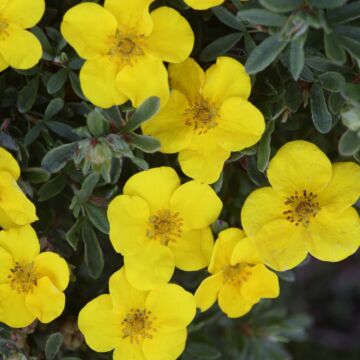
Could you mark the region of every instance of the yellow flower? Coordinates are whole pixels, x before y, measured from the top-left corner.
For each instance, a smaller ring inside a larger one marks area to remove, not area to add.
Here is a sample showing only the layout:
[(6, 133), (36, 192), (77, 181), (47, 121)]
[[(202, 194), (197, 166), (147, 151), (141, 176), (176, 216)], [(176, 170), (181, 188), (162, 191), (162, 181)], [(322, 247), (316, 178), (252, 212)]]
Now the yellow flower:
[(184, 173), (192, 178), (208, 183), (214, 183), (220, 176), (225, 160), (229, 158), (231, 151), (239, 151), (254, 144), (260, 140), (265, 128), (264, 119), (260, 111), (247, 100), (251, 90), (250, 78), (241, 63), (229, 57), (221, 57), (205, 73), (193, 59), (189, 59), (180, 64), (170, 65), (169, 72), (172, 89), (169, 101), (158, 114), (143, 125), (143, 132), (158, 138), (161, 142), (161, 151), (165, 153), (174, 153), (179, 152), (179, 163)]
[(242, 210), (241, 217), (244, 230), (250, 236), (254, 238), (257, 247), (266, 264), (275, 269), (280, 271), (293, 268), (304, 260), (308, 253), (321, 260), (334, 262), (339, 261), (353, 254), (358, 248), (360, 244), (360, 220), (356, 211), (351, 205), (356, 202), (360, 195), (360, 166), (350, 162), (340, 162), (332, 164), (325, 154), (314, 144), (304, 141), (293, 141), (286, 144), (281, 148), (270, 162), (267, 174), (271, 186), (255, 190), (247, 199)]
[(0, 147), (0, 227), (4, 228), (8, 228), (16, 226), (29, 224), (37, 220), (36, 211), (34, 206), (17, 185), (16, 181), (19, 177), (20, 173), (20, 169), (16, 161), (11, 154), (4, 149)]
[(123, 195), (118, 196), (109, 204), (108, 215), (110, 226), (110, 239), (116, 251), (123, 255), (127, 277), (130, 283), (137, 288), (143, 290), (148, 290), (159, 284), (168, 282), (173, 274), (175, 266), (182, 270), (189, 271), (199, 270), (209, 265), (213, 244), (213, 237), (209, 226), (218, 218), (222, 207), (222, 203), (210, 186), (196, 181), (191, 181), (181, 185), (179, 177), (173, 169), (168, 167), (159, 167), (138, 173), (131, 177), (124, 186)]
[(129, 98), (135, 107), (151, 96), (158, 96), (165, 104), (169, 95), (168, 76), (163, 61), (177, 63), (185, 60), (191, 52), (194, 44), (194, 35), (187, 21), (176, 11), (169, 7), (160, 7), (149, 14), (149, 6), (155, 0), (105, 0), (104, 8), (97, 4), (86, 2), (78, 5), (69, 10), (65, 15), (61, 27), (62, 34), (65, 38), (86, 61), (80, 72), (80, 81), (83, 92), (91, 102), (100, 107), (106, 108), (125, 103)]
[(0, 321), (12, 327), (18, 328), (28, 326), (36, 319), (48, 324), (62, 313), (65, 303), (65, 296), (63, 292), (67, 287), (69, 279), (69, 269), (67, 263), (57, 254), (50, 252), (44, 252), (40, 254), (40, 244), (35, 232), (29, 224), (25, 226), (1, 231), (0, 236)]
[(251, 308), (263, 298), (275, 298), (279, 296), (279, 282), (276, 274), (271, 271), (264, 266), (256, 249), (251, 238), (247, 237), (241, 229), (230, 228), (221, 232), (218, 239), (215, 244), (210, 264), (208, 270), (212, 275), (206, 278), (200, 285), (195, 294), (196, 302), (201, 311), (205, 311), (211, 307), (217, 300), (221, 309), (228, 317), (233, 318), (239, 317), (244, 315), (251, 310)]
[(25, 30), (34, 26), (39, 22), (43, 15), (45, 10), (45, 0), (0, 0), (0, 72), (10, 66), (17, 69), (28, 69), (36, 65), (41, 58), (42, 54), (42, 48), (38, 39), (31, 33)]
[(79, 315), (79, 328), (84, 335), (87, 343), (92, 349), (98, 352), (106, 352), (114, 349), (113, 360), (176, 360), (184, 350), (187, 334), (186, 328), (195, 316), (196, 307), (193, 295), (174, 283), (161, 285), (148, 292), (138, 290), (131, 286), (125, 276), (125, 271), (122, 269), (111, 276), (109, 283), (109, 294), (101, 295), (90, 302), (82, 309)]
[(225, 1), (223, 0), (185, 0), (185, 3), (194, 9), (199, 10), (203, 10), (220, 5)]

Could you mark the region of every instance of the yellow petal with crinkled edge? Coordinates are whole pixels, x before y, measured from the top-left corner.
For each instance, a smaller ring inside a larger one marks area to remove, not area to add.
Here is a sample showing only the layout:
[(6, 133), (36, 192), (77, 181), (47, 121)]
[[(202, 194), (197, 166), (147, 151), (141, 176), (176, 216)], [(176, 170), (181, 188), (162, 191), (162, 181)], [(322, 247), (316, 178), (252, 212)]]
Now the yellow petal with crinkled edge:
[(181, 329), (174, 332), (167, 333), (155, 332), (152, 339), (143, 343), (143, 351), (147, 360), (172, 360), (177, 359), (181, 355), (185, 348), (187, 333), (187, 329)]
[(155, 96), (155, 97), (159, 97), (161, 106), (165, 105), (167, 103), (169, 96), (169, 92), (168, 73), (162, 61), (148, 56), (139, 56), (133, 65), (123, 67), (116, 77), (116, 83), (118, 88), (126, 97), (130, 99), (134, 107), (139, 107), (147, 98)]
[(110, 239), (113, 246), (116, 251), (124, 255), (131, 255), (136, 253), (143, 247), (147, 240), (146, 231), (148, 225), (150, 214), (149, 206), (144, 199), (137, 196), (121, 195), (116, 197), (110, 202), (107, 213), (110, 226)]
[(215, 127), (214, 132), (218, 145), (228, 151), (238, 151), (251, 146), (258, 142), (265, 130), (265, 122), (262, 113), (254, 106), (249, 102), (239, 97), (233, 97), (224, 101), (219, 112), (218, 125)]
[(194, 296), (196, 301), (197, 307), (203, 312), (209, 309), (216, 301), (221, 288), (222, 288), (224, 282), (223, 273), (219, 272), (214, 275), (212, 275), (204, 279), (196, 291)]
[(89, 346), (92, 349), (99, 352), (103, 352), (110, 351), (119, 345), (123, 335), (122, 331), (121, 323), (126, 315), (114, 311), (114, 310), (110, 295), (106, 294), (107, 295), (101, 295), (88, 303), (85, 306), (79, 313), (78, 325), (80, 330), (84, 336), (86, 342)]
[[(149, 206), (152, 213), (164, 209), (168, 209), (170, 205), (170, 199), (173, 193), (180, 185), (180, 179), (175, 170), (170, 167), (157, 167), (137, 173), (130, 178), (126, 183), (123, 190), (124, 194), (127, 195), (139, 196), (145, 200)], [(157, 188), (157, 192), (153, 190)]]
[(246, 100), (249, 96), (251, 91), (251, 82), (250, 77), (246, 72), (244, 67), (241, 63), (234, 59), (229, 57), (218, 57), (216, 63), (207, 70), (205, 74), (205, 81), (203, 91), (204, 97), (213, 102), (219, 106), (227, 99), (234, 97), (240, 97)]
[(196, 306), (194, 296), (189, 292), (185, 290), (180, 286), (175, 284), (164, 284), (153, 289), (149, 294), (146, 300), (146, 309), (150, 310), (153, 315), (154, 313), (155, 319), (153, 325), (156, 330), (161, 333), (166, 333), (176, 331), (186, 327), (189, 325), (195, 316), (196, 312)]
[(8, 68), (9, 66), (9, 65), (5, 60), (1, 54), (1, 51), (0, 53), (0, 72)]
[(191, 127), (185, 125), (184, 113), (188, 106), (188, 102), (184, 95), (176, 90), (172, 90), (169, 100), (166, 105), (162, 108), (160, 112), (148, 121), (142, 126), (143, 133), (157, 138), (161, 143), (161, 152), (166, 153), (176, 153), (186, 148), (190, 144), (193, 134)]
[(29, 224), (25, 226), (19, 227), (6, 230), (0, 231), (0, 247), (4, 248), (12, 256), (14, 261), (21, 262), (32, 262), (35, 257), (39, 254), (40, 250), (40, 246), (38, 238), (34, 230)]
[(202, 69), (194, 59), (189, 58), (183, 62), (176, 64), (170, 64), (168, 69), (169, 73), (170, 84), (172, 89), (176, 89), (189, 99), (192, 99), (200, 95), (205, 79), (205, 75)]
[(60, 316), (64, 309), (65, 305), (65, 297), (64, 293), (57, 288), (48, 277), (43, 277), (38, 279), (36, 285), (31, 293), (27, 294), (26, 299), (26, 305), (31, 312), (33, 314), (43, 323), (48, 323)]
[(9, 284), (0, 284), (0, 322), (2, 322), (13, 328), (20, 328), (28, 326), (36, 319), (36, 316), (31, 313), (25, 304), (26, 294), (22, 293), (18, 293), (17, 291), (13, 290)]
[(186, 4), (193, 8), (193, 9), (200, 10), (204, 10), (220, 5), (225, 1), (223, 0), (184, 0)]
[(342, 260), (353, 254), (360, 247), (360, 220), (357, 211), (352, 207), (340, 212), (334, 212), (330, 211), (325, 208), (321, 210), (311, 222), (308, 228), (307, 235), (306, 246), (311, 255), (323, 261), (337, 262)]
[(126, 33), (133, 31), (139, 35), (144, 35), (148, 36), (152, 32), (153, 26), (153, 22), (149, 12), (149, 6), (154, 0), (105, 0), (104, 7), (116, 17), (118, 23), (118, 27), (121, 32)]
[(229, 228), (224, 230), (219, 233), (218, 238), (215, 243), (214, 248), (209, 267), (208, 269), (210, 273), (214, 274), (222, 270), (223, 268), (231, 265), (231, 260), (234, 249), (238, 243), (244, 239), (245, 235), (243, 231), (239, 229), (235, 228)]
[(98, 4), (87, 2), (85, 2), (73, 7), (65, 13), (61, 26), (61, 30), (62, 34), (66, 40), (77, 52), (83, 59), (93, 59), (101, 55), (105, 55), (109, 52), (111, 45), (111, 39), (115, 36), (118, 24), (113, 14)]
[(0, 40), (0, 53), (7, 64), (8, 63), (13, 68), (22, 70), (29, 69), (36, 65), (40, 60), (42, 56), (42, 47), (37, 37), (28, 31), (22, 29), (10, 23), (6, 30), (7, 34), (6, 36), (2, 36)]
[(0, 147), (0, 171), (6, 171), (10, 173), (16, 181), (19, 178), (20, 174), (20, 168), (17, 162), (13, 156), (11, 156), (13, 155), (4, 149), (5, 148)]
[(287, 220), (278, 219), (280, 220), (273, 220), (262, 227), (254, 237), (255, 244), (265, 264), (278, 271), (283, 271), (291, 269), (300, 264), (306, 257), (308, 252), (305, 246), (305, 241), (306, 237), (304, 228), (296, 225)]
[(250, 276), (245, 280), (241, 286), (241, 291), (242, 295), (247, 301), (255, 303), (259, 302), (263, 298), (275, 298), (279, 296), (279, 281), (277, 275), (271, 271), (262, 264), (258, 264), (250, 270)]
[(139, 341), (139, 345), (135, 342), (131, 342), (129, 337), (121, 337), (113, 353), (113, 355), (112, 359), (115, 360), (148, 360), (145, 356), (143, 351), (142, 349), (142, 345)]
[(231, 265), (242, 264), (240, 263), (253, 264), (257, 264), (262, 263), (262, 259), (256, 247), (253, 239), (249, 237), (240, 240), (236, 245), (231, 256)]
[(125, 256), (124, 260), (126, 276), (131, 285), (140, 290), (149, 290), (157, 286), (168, 282), (171, 278), (175, 269), (175, 260), (172, 251), (167, 247), (158, 243), (153, 240), (149, 240), (149, 242), (138, 252), (134, 255), (129, 256)]
[(155, 9), (151, 14), (154, 26), (151, 34), (146, 40), (145, 51), (157, 58), (167, 62), (179, 63), (185, 60), (190, 54), (194, 45), (194, 34), (187, 20), (175, 10), (166, 6)]
[(44, 13), (45, 9), (45, 0), (10, 0), (1, 11), (3, 19), (10, 22), (10, 23), (14, 23), (23, 28), (29, 28), (35, 26), (41, 19)]
[(70, 274), (68, 265), (65, 260), (55, 253), (51, 252), (43, 252), (37, 256), (34, 260), (34, 265), (38, 278), (48, 277), (51, 281), (60, 291), (64, 291), (68, 286)]
[(109, 108), (115, 105), (120, 105), (126, 102), (128, 99), (120, 90), (117, 86), (116, 81), (116, 77), (119, 71), (119, 67), (116, 61), (111, 56), (100, 56), (94, 59), (87, 60), (84, 64), (80, 72), (80, 80), (81, 88), (85, 96), (95, 105), (102, 108)]
[(265, 187), (263, 188), (257, 189), (251, 193), (246, 199), (241, 212), (241, 222), (245, 232), (249, 236), (254, 236), (262, 226), (271, 221), (276, 219), (285, 218), (283, 212), (288, 209), (285, 204), (286, 199), (277, 193), (270, 187)]
[(354, 204), (360, 198), (360, 167), (358, 164), (351, 162), (340, 162), (333, 164), (333, 168), (332, 177), (328, 187), (318, 194), (318, 199), (320, 206), (324, 206), (334, 211), (340, 211)]
[(210, 260), (214, 244), (213, 236), (210, 227), (204, 229), (185, 232), (174, 242), (170, 242), (168, 246), (170, 247), (174, 254), (176, 267), (185, 271), (196, 271), (206, 267), (209, 265)]
[(280, 148), (269, 164), (267, 174), (270, 182), (274, 190), (286, 196), (293, 196), (296, 190), (301, 193), (305, 190), (309, 193), (317, 194), (328, 186), (332, 176), (332, 164), (326, 155), (315, 145), (309, 142), (300, 140), (296, 140), (287, 143)]
[(219, 216), (222, 208), (222, 202), (213, 189), (208, 185), (196, 180), (193, 180), (181, 185), (173, 194), (170, 201), (170, 210), (179, 214), (179, 216), (184, 222), (184, 230), (192, 230), (205, 228), (212, 224)]

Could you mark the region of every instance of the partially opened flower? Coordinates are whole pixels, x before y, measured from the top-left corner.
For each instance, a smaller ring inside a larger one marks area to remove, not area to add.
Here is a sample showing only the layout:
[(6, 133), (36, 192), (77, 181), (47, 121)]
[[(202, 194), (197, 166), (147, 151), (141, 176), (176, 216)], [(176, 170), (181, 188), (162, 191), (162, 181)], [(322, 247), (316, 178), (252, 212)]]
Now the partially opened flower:
[(160, 167), (137, 173), (128, 180), (123, 189), (123, 195), (118, 196), (109, 204), (108, 215), (110, 226), (110, 238), (115, 250), (123, 255), (127, 277), (130, 283), (137, 288), (147, 290), (152, 288), (156, 285), (168, 282), (173, 274), (175, 266), (186, 271), (194, 271), (208, 266), (213, 246), (213, 237), (209, 226), (218, 218), (222, 207), (221, 201), (211, 187), (197, 181), (191, 181), (181, 185), (179, 177), (173, 169), (168, 167)]
[(254, 238), (255, 243), (266, 264), (277, 270), (286, 270), (294, 267), (303, 261), (309, 253), (320, 260), (333, 262), (342, 260), (355, 252), (360, 244), (360, 222), (358, 213), (352, 206), (358, 199), (360, 195), (360, 166), (351, 162), (341, 162), (332, 164), (325, 154), (314, 144), (304, 141), (293, 141), (286, 144), (281, 148), (270, 162), (267, 173), (271, 186), (256, 190), (246, 199), (241, 215), (242, 222), (245, 232)]
[(85, 61), (80, 73), (80, 81), (83, 92), (91, 102), (100, 107), (106, 108), (124, 103), (130, 98), (135, 108), (149, 96), (158, 96), (164, 104), (169, 96), (168, 76), (163, 61), (174, 63), (183, 61), (188, 57), (192, 50), (194, 42), (194, 35), (187, 21), (176, 11), (169, 7), (160, 7), (150, 13), (149, 6), (155, 0), (105, 0), (104, 7), (93, 3), (85, 2), (72, 8), (65, 14), (61, 27), (62, 34), (69, 43)]
[(198, 10), (203, 10), (211, 8), (222, 4), (225, 0), (185, 0), (185, 3), (188, 5), (192, 8)]
[(101, 295), (88, 303), (80, 312), (78, 324), (81, 331), (84, 335), (87, 343), (92, 349), (98, 352), (106, 352), (114, 349), (113, 360), (176, 360), (184, 350), (187, 336), (187, 327), (194, 318), (196, 309), (195, 301), (192, 295), (176, 284), (165, 284), (157, 287), (150, 291), (140, 291), (131, 286), (125, 276), (125, 270), (121, 269), (110, 277), (109, 286), (110, 294)]
[(144, 133), (158, 138), (161, 143), (161, 151), (165, 153), (174, 153), (179, 152), (179, 162), (183, 172), (191, 178), (198, 179), (206, 183), (212, 183), (218, 180), (222, 171), (225, 160), (229, 158), (231, 151), (239, 151), (254, 144), (260, 140), (265, 128), (264, 118), (260, 111), (247, 100), (250, 94), (251, 88), (250, 78), (241, 63), (229, 57), (221, 57), (205, 73), (193, 59), (188, 59), (180, 64), (170, 65), (169, 72), (172, 90), (169, 101), (158, 114), (144, 124), (142, 128)]
[(25, 30), (34, 26), (39, 22), (43, 15), (45, 10), (45, 0), (4, 0), (0, 2), (0, 72), (10, 66), (17, 69), (28, 69), (36, 65), (41, 58), (42, 54), (42, 48), (38, 39), (30, 32)]
[(0, 147), (0, 227), (5, 228), (29, 224), (37, 220), (36, 211), (35, 207), (18, 186), (16, 181), (20, 175), (20, 169), (16, 161), (11, 154), (4, 149)]
[(221, 309), (228, 317), (233, 318), (239, 317), (244, 315), (251, 310), (251, 308), (263, 298), (275, 298), (279, 296), (279, 283), (277, 275), (264, 266), (251, 238), (246, 237), (242, 230), (234, 228), (230, 228), (221, 232), (215, 244), (210, 264), (208, 270), (211, 275), (204, 280), (200, 285), (195, 294), (197, 305), (203, 312), (209, 309), (217, 300)]
[(69, 280), (69, 269), (67, 263), (57, 254), (50, 252), (40, 253), (40, 245), (36, 234), (30, 225), (26, 226), (0, 231), (0, 321), (12, 327), (17, 328), (28, 326), (36, 319), (48, 324), (62, 313), (65, 305), (65, 296), (63, 292), (67, 287)]

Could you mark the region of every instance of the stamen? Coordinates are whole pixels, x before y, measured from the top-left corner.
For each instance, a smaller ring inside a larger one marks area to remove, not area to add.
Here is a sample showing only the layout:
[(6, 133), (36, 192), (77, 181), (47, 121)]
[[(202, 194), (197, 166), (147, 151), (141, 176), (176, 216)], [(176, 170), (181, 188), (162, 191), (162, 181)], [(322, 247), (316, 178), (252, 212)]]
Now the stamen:
[(15, 262), (15, 266), (10, 270), (10, 274), (7, 276), (10, 281), (10, 285), (12, 289), (18, 292), (19, 294), (32, 292), (33, 288), (37, 285), (37, 275), (34, 269), (34, 263), (29, 263)]
[(245, 282), (250, 275), (250, 271), (252, 266), (247, 264), (236, 264), (238, 265), (231, 266), (227, 266), (224, 270), (224, 283), (227, 284), (234, 285), (232, 286), (238, 287), (244, 282)]

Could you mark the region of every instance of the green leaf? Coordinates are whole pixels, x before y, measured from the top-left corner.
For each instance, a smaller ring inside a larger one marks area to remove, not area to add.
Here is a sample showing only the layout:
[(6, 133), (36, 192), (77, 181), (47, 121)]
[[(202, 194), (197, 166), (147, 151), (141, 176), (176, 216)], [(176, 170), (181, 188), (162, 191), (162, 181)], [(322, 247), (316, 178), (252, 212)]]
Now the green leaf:
[(55, 173), (59, 171), (66, 165), (67, 161), (72, 158), (77, 147), (77, 143), (71, 143), (69, 144), (65, 144), (55, 148), (48, 152), (42, 160), (41, 164), (43, 168), (51, 173)]
[(291, 42), (290, 49), (290, 71), (294, 80), (298, 80), (303, 70), (304, 66), (304, 57), (305, 59), (304, 50), (304, 46), (306, 39), (306, 34), (304, 35), (299, 37)]
[(77, 250), (77, 246), (81, 235), (82, 227), (82, 222), (83, 220), (80, 216), (73, 225), (65, 235), (66, 240), (73, 250), (75, 251)]
[(295, 280), (295, 275), (293, 271), (287, 270), (289, 271), (276, 272), (277, 276), (281, 279), (287, 282), (294, 282)]
[(292, 112), (296, 112), (298, 110), (302, 103), (303, 98), (301, 89), (298, 83), (294, 81), (290, 81), (288, 85), (285, 92), (284, 97), (285, 102)]
[(160, 107), (160, 99), (157, 97), (150, 97), (143, 102), (135, 111), (130, 119), (124, 127), (123, 126), (122, 132), (130, 132), (136, 130), (143, 123), (151, 118), (159, 111)]
[(215, 60), (218, 56), (226, 54), (230, 50), (242, 39), (243, 33), (234, 33), (226, 35), (217, 39), (205, 47), (202, 51), (199, 57), (201, 62), (209, 62)]
[(155, 138), (150, 136), (140, 135), (133, 133), (129, 135), (129, 139), (128, 142), (135, 147), (147, 153), (153, 153), (159, 151), (161, 147), (161, 144), (159, 140)]
[(266, 39), (252, 51), (250, 55), (245, 64), (246, 69), (249, 74), (255, 74), (263, 70), (271, 64), (277, 57), (287, 45), (287, 41), (281, 40), (277, 34), (271, 36)]
[(81, 203), (85, 203), (90, 197), (93, 193), (97, 184), (98, 184), (100, 178), (99, 174), (93, 173), (89, 175), (88, 175), (84, 181), (81, 187), (81, 190), (77, 192), (76, 197), (77, 195), (77, 197)]
[(19, 93), (17, 104), (17, 107), (20, 113), (25, 113), (31, 109), (34, 104), (37, 97), (39, 84), (39, 78), (35, 77), (26, 84)]
[(73, 90), (78, 97), (84, 100), (87, 100), (82, 91), (78, 75), (74, 72), (72, 70), (69, 74), (69, 79)]
[(48, 338), (45, 345), (45, 356), (46, 360), (54, 360), (59, 351), (63, 343), (63, 335), (60, 333), (52, 333)]
[(319, 76), (320, 82), (323, 88), (331, 92), (340, 92), (344, 90), (345, 86), (346, 83), (344, 78), (340, 73), (334, 72), (327, 72), (320, 75)]
[(38, 194), (39, 196), (38, 201), (40, 202), (45, 201), (56, 196), (62, 192), (66, 186), (67, 182), (67, 177), (62, 174), (59, 175), (55, 177), (45, 184), (40, 187)]
[(38, 138), (40, 134), (43, 129), (44, 125), (42, 121), (40, 121), (34, 126), (30, 129), (25, 136), (23, 141), (25, 146), (29, 146), (30, 145)]
[(212, 11), (219, 20), (224, 24), (236, 30), (243, 31), (247, 30), (246, 29), (241, 20), (239, 19), (225, 7), (223, 6), (218, 6), (213, 8), (212, 7)]
[(354, 40), (343, 36), (341, 36), (341, 40), (340, 40), (343, 47), (356, 59), (360, 59), (360, 38), (358, 42)]
[(346, 53), (341, 44), (341, 40), (334, 32), (328, 33), (324, 32), (324, 38), (325, 52), (328, 58), (336, 63), (341, 64), (343, 64), (346, 60)]
[(60, 98), (55, 98), (50, 101), (46, 108), (44, 116), (44, 120), (46, 121), (52, 118), (58, 114), (64, 107), (64, 100)]
[(285, 16), (273, 13), (269, 11), (261, 9), (248, 9), (250, 10), (245, 10), (237, 12), (237, 17), (247, 21), (252, 24), (256, 25), (260, 25), (274, 27), (280, 27), (284, 25), (287, 20)]
[(308, 0), (309, 4), (314, 7), (319, 8), (328, 8), (328, 9), (332, 8), (336, 8), (342, 6), (346, 4), (347, 0)]
[(340, 93), (331, 93), (329, 97), (329, 101), (328, 102), (329, 108), (332, 114), (339, 114), (341, 111), (346, 101)]
[(323, 91), (319, 84), (314, 84), (311, 89), (310, 94), (310, 102), (313, 122), (316, 128), (319, 132), (324, 134), (329, 132), (332, 127), (332, 117), (327, 107)]
[(66, 69), (60, 69), (59, 71), (51, 75), (47, 83), (47, 90), (49, 94), (53, 94), (59, 91), (64, 85), (67, 80), (68, 74), (68, 70)]
[(104, 266), (104, 262), (103, 253), (98, 241), (96, 234), (94, 230), (90, 224), (86, 220), (82, 225), (82, 237), (84, 244), (84, 259), (90, 276), (95, 279), (99, 278), (103, 270)]
[(79, 140), (79, 136), (74, 132), (72, 127), (62, 122), (51, 120), (53, 121), (49, 121), (45, 122), (45, 126), (58, 135), (69, 141), (73, 142)]
[(88, 114), (87, 119), (87, 126), (92, 135), (96, 137), (99, 137), (104, 134), (106, 120), (100, 109), (96, 109), (95, 109)]
[(25, 180), (30, 182), (31, 183), (36, 184), (43, 183), (49, 180), (50, 178), (50, 173), (43, 169), (39, 167), (31, 167), (33, 168), (28, 168), (24, 170), (23, 170), (22, 174), (24, 175)]
[(107, 219), (106, 210), (95, 205), (89, 203), (85, 205), (85, 211), (87, 215), (88, 218), (95, 227), (97, 229), (103, 233), (106, 234), (110, 233), (109, 232), (109, 223)]
[(267, 125), (267, 127), (265, 132), (260, 141), (257, 145), (257, 167), (259, 171), (264, 172), (266, 169), (268, 165), (270, 157), (271, 151), (271, 136), (273, 132), (275, 129), (275, 121), (270, 121)]
[[(334, 24), (338, 24), (352, 21), (358, 18), (360, 18), (360, 1), (354, 1), (338, 9), (328, 12), (328, 21)], [(322, 1), (326, 1), (328, 0), (324, 0)]]
[(353, 155), (359, 151), (360, 149), (360, 137), (358, 133), (350, 130), (347, 130), (341, 137), (339, 143), (339, 153), (344, 156), (349, 156)]
[(282, 13), (289, 12), (297, 9), (301, 6), (303, 5), (303, 0), (259, 0), (262, 6), (271, 11)]
[(190, 342), (187, 346), (185, 351), (182, 357), (182, 360), (213, 360), (220, 359), (221, 357), (221, 353), (215, 348), (205, 343), (195, 342)]

